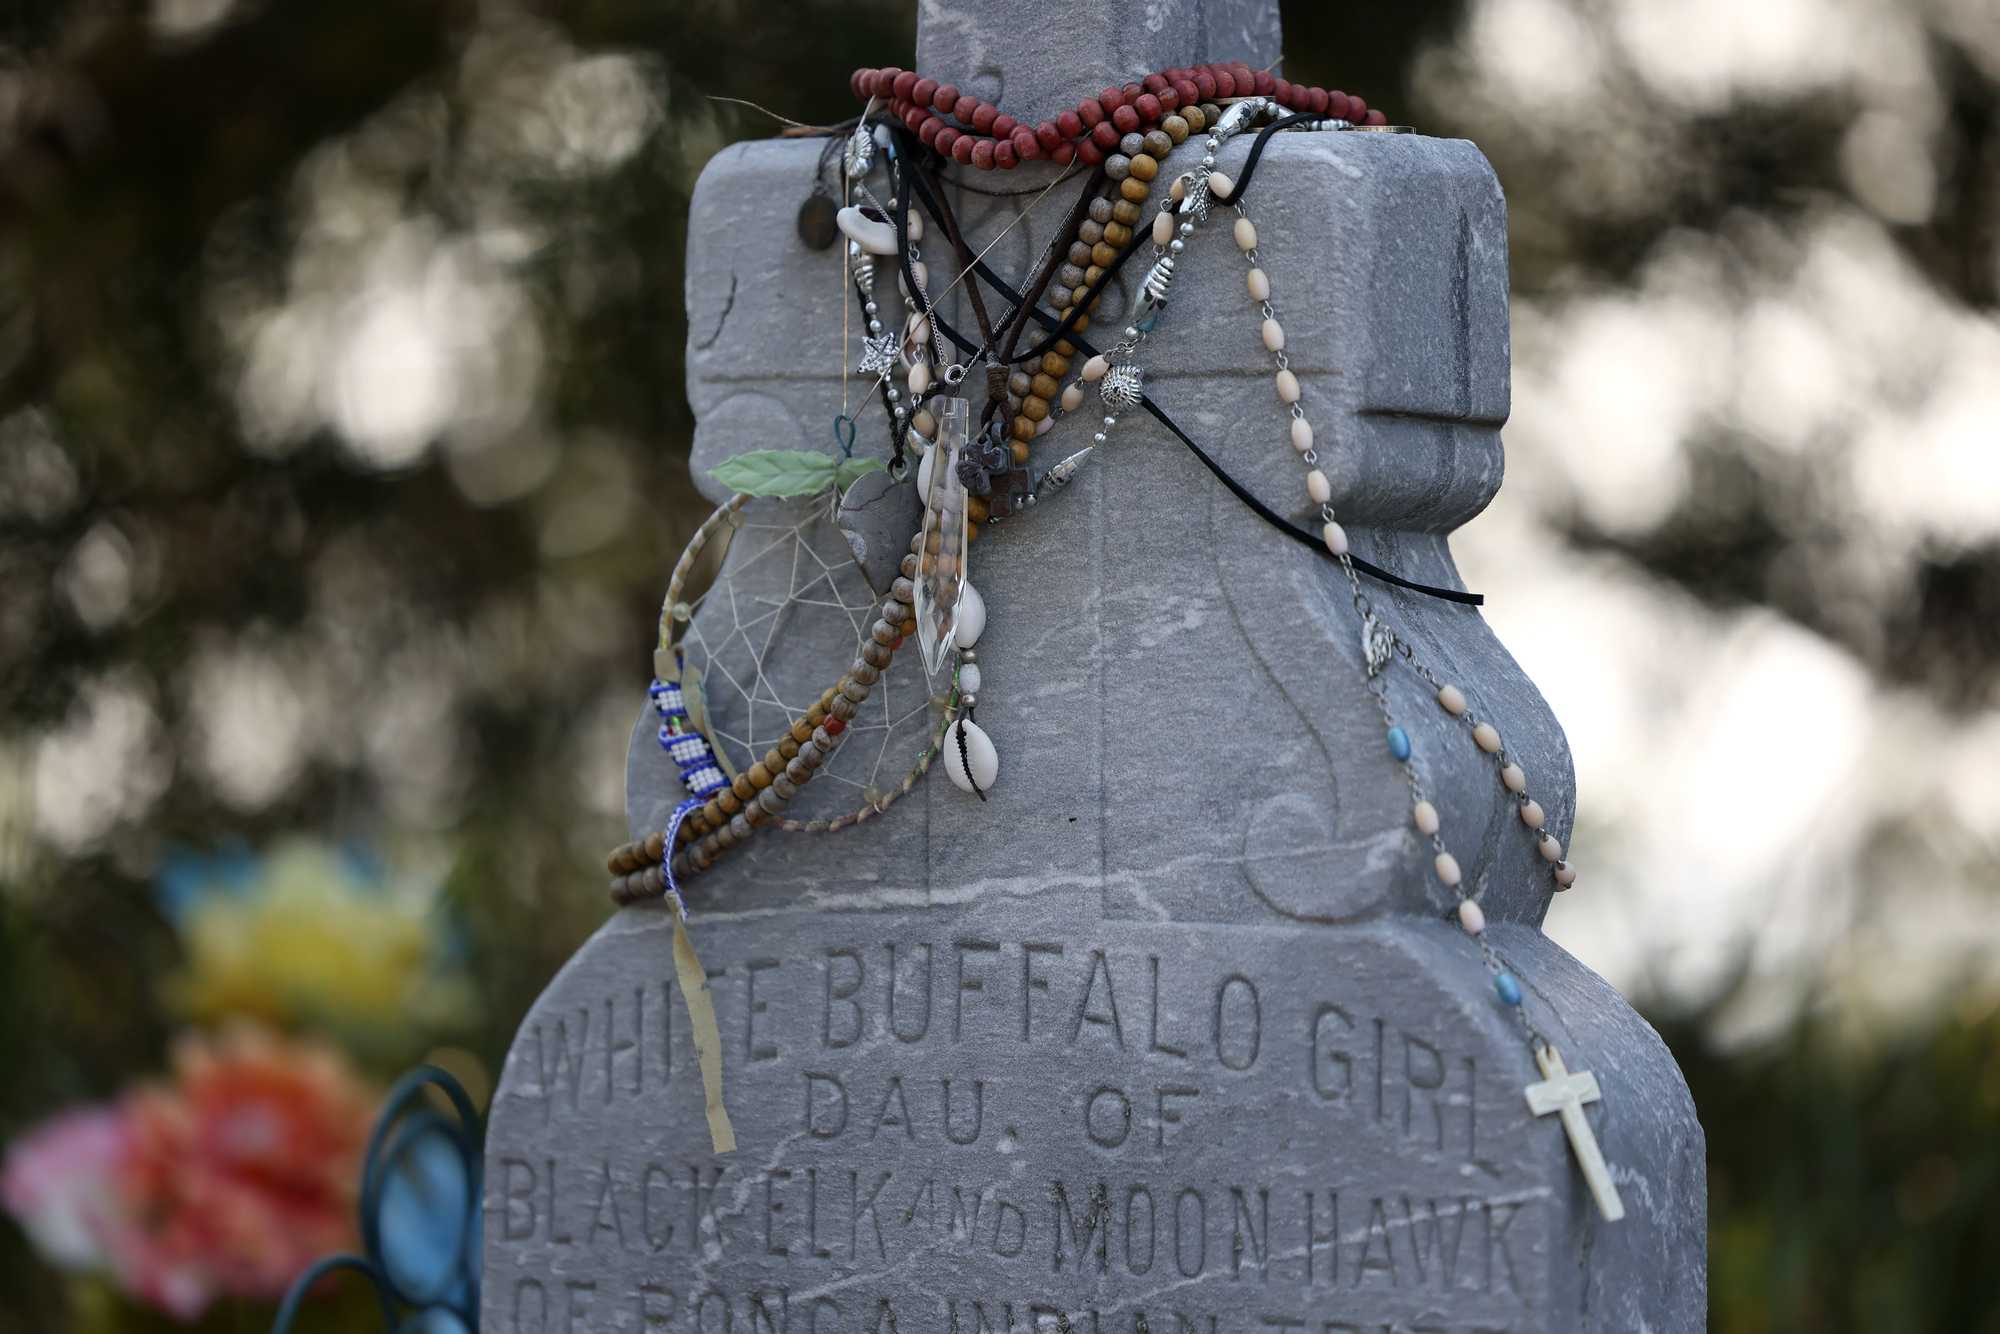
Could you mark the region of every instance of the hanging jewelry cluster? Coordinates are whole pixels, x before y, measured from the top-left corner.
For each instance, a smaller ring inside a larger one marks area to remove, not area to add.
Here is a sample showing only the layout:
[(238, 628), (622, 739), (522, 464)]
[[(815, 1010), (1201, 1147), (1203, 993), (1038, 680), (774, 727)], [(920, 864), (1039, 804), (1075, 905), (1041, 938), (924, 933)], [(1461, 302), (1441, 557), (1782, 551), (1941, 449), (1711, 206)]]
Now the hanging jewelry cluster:
[[(1383, 717), (1387, 747), (1410, 787), (1413, 825), (1433, 846), (1433, 872), (1445, 889), (1460, 892), (1462, 875), (1416, 765), (1410, 733), (1394, 720), (1382, 674), (1397, 657), (1426, 681), (1444, 712), (1463, 723), (1473, 744), (1494, 760), (1498, 777), (1562, 890), (1576, 877), (1494, 725), (1475, 717), (1463, 689), (1437, 680), (1362, 591), (1361, 573), (1383, 574), (1352, 555), (1287, 349), (1268, 273), (1238, 184), (1217, 169), (1217, 154), (1227, 140), (1267, 121), (1289, 131), (1354, 129), (1344, 118), (1284, 114), (1273, 96), (1248, 96), (1220, 106), (1195, 100), (1172, 109), (1144, 93), (1121, 100), (1108, 89), (1081, 115), (1101, 176), (1047, 254), (1036, 290), (1062, 317), (1051, 335), (1023, 354), (1017, 346), (1032, 303), (1002, 283), (992, 283), (1015, 302), (997, 331), (980, 310), (981, 341), (953, 337), (970, 354), (952, 364), (922, 247), (927, 229), (912, 194), (943, 219), (962, 260), (968, 256), (942, 195), (909, 168), (910, 142), (865, 116), (847, 140), (840, 164), (851, 202), (834, 214), (865, 332), (856, 373), (873, 380), (890, 420), (891, 476), (902, 477), (912, 454), (923, 523), (855, 663), (767, 756), (731, 780), (689, 720), (676, 682), (655, 680), (661, 739), (696, 802), (670, 858), (646, 841), (613, 857), (621, 901), (660, 892), (665, 872), (697, 874), (764, 825), (805, 826), (784, 818), (785, 808), (839, 743), (844, 727), (909, 634), (917, 635), (927, 674), (950, 670), (947, 717), (933, 748), (955, 786), (982, 798), (999, 778), (999, 750), (975, 718), (984, 680), (976, 649), (986, 623), (985, 601), (967, 575), (971, 548), (982, 528), (1028, 512), (1072, 482), (1125, 414), (1147, 403), (1139, 352), (1161, 325), (1190, 242), (1221, 207), (1234, 213), (1232, 236), (1249, 266), (1246, 284), (1292, 447), (1305, 467), (1304, 490), (1318, 512), (1317, 541), (1341, 567), (1360, 619), (1367, 676)], [(1177, 145), (1200, 134), (1201, 158), (1171, 179), (1167, 201), (1150, 223), (1151, 259), (1117, 341), (1068, 374), (1106, 283), (1140, 243), (1141, 209)], [(1028, 446), (1085, 406), (1094, 390), (1100, 411), (1088, 443), (1038, 471)], [(1455, 911), (1460, 927), (1480, 941), (1501, 1000), (1518, 1006), (1520, 984), (1484, 944), (1484, 915), (1476, 894), (1464, 894)], [(975, 433), (968, 401), (956, 391), (984, 364), (989, 408)], [(885, 319), (883, 266), (892, 271), (902, 311)], [(1159, 115), (1149, 128), (1134, 120), (1146, 100)], [(1309, 89), (1291, 99), (1311, 105)]]
[[(1358, 619), (1361, 665), (1383, 727), (1384, 744), (1407, 784), (1412, 825), (1431, 850), (1431, 875), (1455, 900), (1454, 921), (1477, 945), (1498, 1001), (1513, 1017), (1547, 1080), (1526, 1090), (1534, 1114), (1559, 1113), (1605, 1217), (1623, 1214), (1616, 1189), (1579, 1108), (1600, 1095), (1590, 1075), (1572, 1072), (1528, 1016), (1522, 981), (1491, 944), (1478, 889), (1468, 889), (1419, 766), (1415, 741), (1391, 705), (1387, 674), (1400, 659), (1493, 770), (1560, 891), (1577, 878), (1521, 765), (1463, 687), (1440, 679), (1367, 596), (1363, 576), (1462, 603), (1476, 597), (1413, 583), (1354, 555), (1322, 461), (1245, 194), (1270, 134), (1388, 128), (1360, 99), (1289, 83), (1231, 64), (1158, 72), (1031, 129), (947, 85), (897, 69), (856, 71), (852, 87), (869, 105), (845, 141), (840, 163), (848, 201), (825, 226), (830, 201), (818, 180), (799, 217), (800, 236), (816, 248), (844, 238), (843, 255), (865, 331), (856, 373), (872, 382), (890, 431), (889, 480), (914, 487), (922, 518), (850, 666), (756, 763), (736, 773), (704, 733), (674, 636), (682, 588), (702, 544), (746, 502), (740, 494), (710, 517), (678, 564), (669, 590), (652, 692), (661, 741), (688, 791), (667, 829), (617, 849), (608, 860), (619, 903), (666, 895), (683, 913), (677, 880), (699, 873), (767, 827), (825, 832), (870, 819), (917, 783), (938, 755), (955, 786), (982, 799), (1000, 778), (999, 748), (975, 719), (984, 683), (977, 647), (986, 627), (987, 605), (969, 577), (972, 546), (983, 528), (1030, 512), (1068, 486), (1131, 411), (1148, 411), (1261, 517), (1338, 564)], [(1246, 291), (1317, 528), (1301, 528), (1256, 499), (1147, 396), (1139, 354), (1167, 317), (1178, 272), (1198, 234), (1224, 208), (1247, 266)], [(941, 725), (898, 790), (836, 820), (794, 820), (787, 807), (839, 749), (857, 712), (912, 634), (931, 678), (950, 669)], [(959, 229), (937, 169), (941, 159), (1002, 169), (1039, 156), (1096, 168), (1070, 216), (1019, 291), (986, 267)], [(1150, 260), (1115, 342), (1094, 352), (1083, 339), (1107, 285), (1150, 239)], [(1084, 412), (1096, 393), (1089, 442), (1038, 470), (1031, 446), (1065, 419)], [(842, 459), (795, 456), (789, 466), (837, 487), (851, 466), (856, 417), (835, 419)], [(957, 274), (936, 292), (923, 251), (929, 213)], [(1262, 126), (1237, 181), (1219, 170), (1217, 154), (1230, 138)], [(978, 337), (954, 329), (936, 303), (963, 283)], [(1198, 135), (1199, 162), (1168, 177), (1168, 157)], [(1169, 179), (1168, 199), (1145, 227), (1144, 209), (1158, 180)], [(965, 386), (983, 380), (987, 396), (976, 426)], [(900, 297), (901, 316), (885, 314), (885, 265)], [(713, 1108), (720, 1106), (720, 1071), (703, 1066)], [(980, 283), (1010, 304), (992, 319)], [(1031, 323), (1048, 329), (1041, 341), (1021, 347)]]

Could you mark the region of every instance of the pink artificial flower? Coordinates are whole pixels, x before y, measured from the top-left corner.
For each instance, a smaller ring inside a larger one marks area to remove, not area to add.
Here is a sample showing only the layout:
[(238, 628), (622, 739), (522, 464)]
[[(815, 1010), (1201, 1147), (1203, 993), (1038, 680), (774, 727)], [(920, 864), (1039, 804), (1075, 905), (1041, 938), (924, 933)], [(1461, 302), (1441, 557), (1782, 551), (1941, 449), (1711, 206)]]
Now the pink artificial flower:
[(109, 1263), (108, 1240), (123, 1215), (116, 1175), (128, 1140), (123, 1112), (112, 1106), (89, 1106), (66, 1111), (46, 1120), (9, 1146), (0, 1173), (0, 1204), (17, 1219), (41, 1254), (53, 1265), (66, 1270), (82, 1272), (103, 1268)]

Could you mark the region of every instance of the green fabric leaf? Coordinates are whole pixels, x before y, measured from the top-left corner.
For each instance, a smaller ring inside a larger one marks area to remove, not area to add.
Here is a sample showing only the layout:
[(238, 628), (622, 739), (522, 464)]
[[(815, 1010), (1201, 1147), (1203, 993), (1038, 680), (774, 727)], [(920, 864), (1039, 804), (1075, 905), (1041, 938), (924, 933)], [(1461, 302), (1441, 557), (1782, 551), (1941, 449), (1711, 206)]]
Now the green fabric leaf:
[(857, 457), (844, 460), (836, 467), (836, 485), (843, 491), (867, 473), (886, 467), (885, 461), (875, 457)]
[(736, 492), (762, 497), (792, 497), (812, 494), (824, 490), (835, 482), (836, 460), (828, 454), (791, 450), (763, 450), (734, 456), (712, 469), (712, 476)]

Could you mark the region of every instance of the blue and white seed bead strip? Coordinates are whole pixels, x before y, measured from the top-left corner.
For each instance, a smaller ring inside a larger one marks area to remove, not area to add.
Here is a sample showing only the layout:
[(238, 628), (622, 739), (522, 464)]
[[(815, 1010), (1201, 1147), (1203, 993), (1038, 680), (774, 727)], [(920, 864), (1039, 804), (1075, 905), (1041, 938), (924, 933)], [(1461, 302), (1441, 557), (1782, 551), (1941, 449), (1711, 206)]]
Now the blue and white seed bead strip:
[(692, 797), (706, 800), (729, 785), (729, 781), (720, 766), (709, 742), (695, 727), (685, 705), (685, 696), (679, 682), (664, 682), (654, 679), (649, 688), (649, 694), (661, 722), (657, 734), (661, 746), (678, 767), (682, 783)]

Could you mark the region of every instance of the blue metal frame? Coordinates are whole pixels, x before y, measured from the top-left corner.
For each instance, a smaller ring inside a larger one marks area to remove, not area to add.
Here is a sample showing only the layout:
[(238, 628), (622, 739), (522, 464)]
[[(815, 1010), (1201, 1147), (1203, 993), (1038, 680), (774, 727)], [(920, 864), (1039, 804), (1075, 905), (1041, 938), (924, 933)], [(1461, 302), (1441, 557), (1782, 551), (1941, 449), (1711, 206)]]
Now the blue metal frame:
[[(421, 1066), (404, 1075), (391, 1089), (366, 1147), (359, 1207), (363, 1254), (334, 1254), (315, 1263), (295, 1281), (277, 1312), (272, 1334), (291, 1334), (311, 1289), (329, 1275), (350, 1270), (366, 1278), (381, 1308), (383, 1334), (474, 1334), (477, 1324), (482, 1211), (483, 1123), (468, 1094), (453, 1076), (436, 1066)], [(440, 1114), (424, 1100), (430, 1088), (439, 1089), (452, 1105), (457, 1120)], [(430, 1208), (442, 1198), (443, 1212)], [(462, 1189), (463, 1201), (451, 1198)]]

